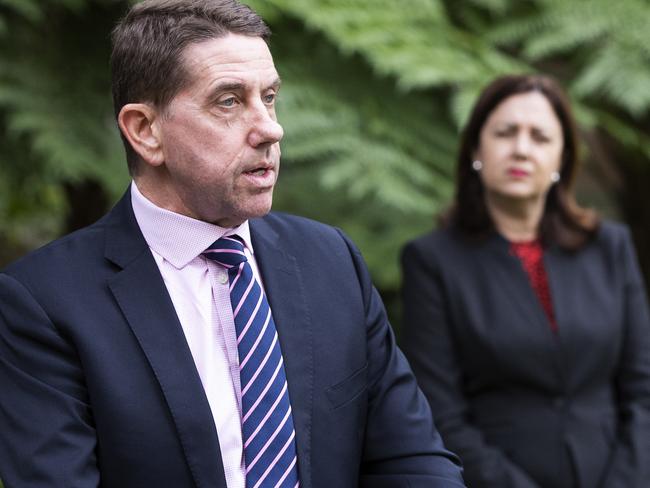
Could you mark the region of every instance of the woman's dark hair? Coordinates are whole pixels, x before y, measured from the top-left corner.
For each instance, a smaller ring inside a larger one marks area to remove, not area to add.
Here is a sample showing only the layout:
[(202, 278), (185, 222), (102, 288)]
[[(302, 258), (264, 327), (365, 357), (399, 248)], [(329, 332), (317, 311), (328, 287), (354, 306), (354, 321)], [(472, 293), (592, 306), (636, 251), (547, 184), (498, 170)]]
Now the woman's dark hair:
[(468, 237), (479, 239), (487, 237), (495, 228), (488, 211), (484, 196), (484, 188), (477, 172), (472, 168), (473, 156), (479, 147), (481, 130), (489, 116), (498, 105), (510, 96), (531, 92), (541, 93), (550, 103), (562, 127), (564, 143), (560, 171), (560, 181), (554, 184), (548, 192), (543, 216), (540, 224), (539, 235), (544, 244), (555, 243), (568, 250), (577, 250), (586, 244), (596, 233), (600, 220), (594, 210), (580, 208), (574, 199), (573, 188), (578, 168), (578, 135), (568, 100), (558, 83), (552, 78), (542, 75), (509, 75), (496, 79), (483, 90), (471, 113), (469, 120), (462, 134), (457, 163), (455, 200), (451, 208), (441, 219), (443, 225), (452, 225)]

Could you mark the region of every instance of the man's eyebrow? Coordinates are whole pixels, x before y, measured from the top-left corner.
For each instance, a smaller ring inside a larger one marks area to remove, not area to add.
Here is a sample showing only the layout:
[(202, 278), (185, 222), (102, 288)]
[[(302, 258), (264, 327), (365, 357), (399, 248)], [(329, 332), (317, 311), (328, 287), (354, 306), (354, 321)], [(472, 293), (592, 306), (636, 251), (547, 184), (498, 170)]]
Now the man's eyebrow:
[(245, 90), (245, 84), (241, 82), (237, 81), (223, 81), (225, 82), (218, 83), (210, 89), (210, 99), (215, 97), (222, 92), (227, 91), (241, 91)]
[[(223, 81), (225, 82), (218, 83), (210, 89), (208, 99), (212, 100), (218, 97), (218, 95), (224, 92), (233, 91), (233, 92), (244, 91), (246, 90), (246, 84), (242, 82), (238, 81)], [(282, 82), (279, 76), (269, 83), (265, 89), (273, 89), (278, 90)]]
[(274, 81), (268, 85), (268, 88), (279, 89), (282, 83), (281, 77), (277, 76)]

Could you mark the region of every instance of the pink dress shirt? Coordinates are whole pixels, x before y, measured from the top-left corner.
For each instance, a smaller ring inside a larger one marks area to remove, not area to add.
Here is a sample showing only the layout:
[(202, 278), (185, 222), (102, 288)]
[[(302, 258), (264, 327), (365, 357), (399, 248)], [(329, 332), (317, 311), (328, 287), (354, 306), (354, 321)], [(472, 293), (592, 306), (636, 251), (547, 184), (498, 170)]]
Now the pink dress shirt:
[(228, 488), (245, 488), (245, 470), (241, 426), (241, 398), (238, 354), (235, 327), (230, 301), (227, 271), (216, 263), (202, 256), (202, 252), (215, 241), (225, 235), (238, 234), (244, 241), (246, 247), (245, 251), (257, 278), (261, 281), (253, 253), (248, 222), (244, 222), (237, 228), (227, 229), (166, 210), (155, 205), (140, 193), (133, 182), (131, 188), (132, 205), (136, 219), (159, 269), (174, 306), (192, 355), (210, 406), (218, 435), (222, 459)]

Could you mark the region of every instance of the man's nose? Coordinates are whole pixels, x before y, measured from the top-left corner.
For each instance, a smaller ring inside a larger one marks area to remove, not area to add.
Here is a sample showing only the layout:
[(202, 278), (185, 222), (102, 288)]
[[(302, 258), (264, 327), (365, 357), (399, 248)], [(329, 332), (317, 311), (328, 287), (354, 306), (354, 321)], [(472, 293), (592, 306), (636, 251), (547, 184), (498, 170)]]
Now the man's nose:
[(258, 147), (264, 145), (271, 145), (281, 140), (283, 136), (283, 129), (269, 110), (265, 107), (260, 109), (254, 118), (251, 129), (249, 133), (248, 140), (249, 144), (253, 147)]

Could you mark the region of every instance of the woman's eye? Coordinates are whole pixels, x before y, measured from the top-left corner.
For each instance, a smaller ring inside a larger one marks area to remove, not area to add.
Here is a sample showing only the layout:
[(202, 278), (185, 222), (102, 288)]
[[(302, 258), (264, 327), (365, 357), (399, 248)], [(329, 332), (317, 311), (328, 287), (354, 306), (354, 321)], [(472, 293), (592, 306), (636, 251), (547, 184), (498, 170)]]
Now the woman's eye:
[(541, 134), (537, 133), (539, 134), (534, 134), (533, 137), (536, 141), (541, 143), (545, 143), (550, 141), (550, 138), (542, 134)]

